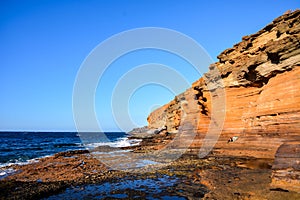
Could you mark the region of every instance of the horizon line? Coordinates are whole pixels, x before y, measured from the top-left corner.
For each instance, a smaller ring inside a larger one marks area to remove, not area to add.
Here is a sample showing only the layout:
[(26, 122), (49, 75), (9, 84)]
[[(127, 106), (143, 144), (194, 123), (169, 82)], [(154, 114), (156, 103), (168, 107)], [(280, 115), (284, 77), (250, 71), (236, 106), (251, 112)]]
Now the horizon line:
[[(86, 130), (86, 131), (68, 130), (0, 130), (0, 133), (5, 132), (42, 132), (40, 133), (44, 132), (61, 133), (65, 133), (69, 132), (69, 133), (71, 132), (78, 133), (82, 132), (87, 133), (100, 133), (100, 131), (90, 131)], [(115, 132), (119, 132), (126, 133), (128, 132), (120, 131), (116, 131), (118, 130), (112, 131), (114, 130), (111, 130), (107, 131), (103, 131), (104, 133)]]

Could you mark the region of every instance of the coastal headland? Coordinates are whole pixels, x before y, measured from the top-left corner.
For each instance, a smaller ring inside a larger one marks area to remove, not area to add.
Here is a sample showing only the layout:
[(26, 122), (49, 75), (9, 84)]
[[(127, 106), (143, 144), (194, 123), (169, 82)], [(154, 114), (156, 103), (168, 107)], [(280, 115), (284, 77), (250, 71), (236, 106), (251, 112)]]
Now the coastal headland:
[[(142, 199), (146, 197), (156, 198), (193, 199), (300, 199), (300, 67), (300, 10), (287, 12), (273, 21), (255, 34), (243, 37), (241, 42), (222, 52), (218, 57), (219, 61), (209, 66), (209, 71), (182, 94), (177, 95), (172, 101), (150, 113), (147, 127), (133, 130), (130, 134), (130, 138), (142, 139), (139, 145), (123, 148), (101, 147), (90, 152), (85, 150), (62, 152), (26, 165), (15, 165), (4, 167), (14, 169), (14, 173), (0, 180), (1, 199), (33, 199), (63, 197), (70, 195), (80, 195), (73, 198), (126, 199)], [(114, 170), (92, 155), (98, 152), (130, 151), (137, 155), (143, 155), (163, 149), (167, 146), (179, 149), (184, 147), (186, 140), (191, 142), (179, 158), (155, 170), (146, 170), (147, 166), (134, 172), (127, 170)], [(203, 147), (212, 147), (211, 151), (201, 154)], [(180, 142), (171, 144), (175, 138), (183, 134)]]

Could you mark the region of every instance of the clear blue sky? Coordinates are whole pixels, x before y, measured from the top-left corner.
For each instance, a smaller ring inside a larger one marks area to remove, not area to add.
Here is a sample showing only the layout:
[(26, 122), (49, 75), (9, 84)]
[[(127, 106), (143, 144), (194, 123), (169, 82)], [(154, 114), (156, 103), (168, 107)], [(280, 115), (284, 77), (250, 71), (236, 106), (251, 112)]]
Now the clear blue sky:
[[(162, 27), (176, 30), (189, 36), (201, 44), (215, 61), (218, 54), (241, 40), (242, 36), (255, 33), (287, 10), (299, 8), (300, 2), (295, 0), (212, 1), (191, 0), (187, 1), (165, 0), (108, 0), (104, 1), (72, 0), (41, 0), (31, 1), (1, 0), (0, 5), (0, 118), (0, 130), (75, 130), (72, 111), (72, 99), (73, 85), (78, 71), (82, 62), (90, 52), (94, 48), (101, 42), (113, 35), (129, 29), (145, 27)], [(189, 68), (183, 60), (163, 52), (149, 52), (145, 51), (130, 55), (114, 63), (114, 67), (109, 77), (103, 80), (109, 95), (118, 77), (122, 76), (123, 71), (118, 69), (129, 69), (141, 64), (152, 62), (167, 64), (186, 76), (190, 84), (199, 77), (190, 70), (181, 70), (185, 68)], [(150, 111), (156, 105), (163, 105), (173, 98), (172, 92), (156, 85), (149, 85), (138, 90), (133, 96), (129, 103), (130, 115), (137, 125), (146, 125), (146, 118)], [(113, 120), (108, 99), (97, 93), (96, 98), (97, 117), (106, 131), (119, 130)]]

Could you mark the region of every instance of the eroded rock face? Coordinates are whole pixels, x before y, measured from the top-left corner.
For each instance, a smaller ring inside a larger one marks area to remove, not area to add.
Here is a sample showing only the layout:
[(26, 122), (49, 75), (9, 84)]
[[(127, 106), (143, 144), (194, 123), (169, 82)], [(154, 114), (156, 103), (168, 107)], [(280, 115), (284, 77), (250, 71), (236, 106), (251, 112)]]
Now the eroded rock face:
[(289, 142), (282, 144), (278, 149), (275, 156), (275, 160), (273, 165), (272, 168), (273, 171), (272, 176), (272, 187), (277, 188), (281, 188), (283, 189), (296, 191), (300, 193), (300, 142)]
[[(206, 74), (192, 85), (187, 91), (177, 96), (169, 103), (151, 113), (148, 118), (149, 128), (156, 128), (166, 126), (168, 131), (172, 132), (181, 131), (196, 131), (197, 135), (190, 148), (200, 148), (208, 131), (215, 129), (222, 125), (222, 130), (214, 149), (214, 153), (223, 155), (242, 156), (250, 156), (258, 158), (273, 158), (279, 146), (287, 141), (300, 141), (300, 67), (300, 10), (282, 15), (257, 33), (243, 37), (241, 42), (226, 50), (218, 56), (219, 62), (212, 64)], [(218, 121), (218, 115), (213, 115), (213, 107), (219, 107), (219, 116), (225, 115), (224, 125)], [(240, 137), (236, 142), (227, 144), (227, 139), (233, 136)], [(211, 131), (216, 135), (220, 133)]]

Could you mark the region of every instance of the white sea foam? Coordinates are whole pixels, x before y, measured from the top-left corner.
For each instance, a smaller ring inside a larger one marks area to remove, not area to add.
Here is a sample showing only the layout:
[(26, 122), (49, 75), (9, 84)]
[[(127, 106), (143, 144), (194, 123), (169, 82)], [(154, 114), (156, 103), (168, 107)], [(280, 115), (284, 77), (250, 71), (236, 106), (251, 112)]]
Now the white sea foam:
[(37, 162), (39, 162), (39, 159), (50, 157), (53, 155), (45, 155), (47, 156), (41, 156), (43, 157), (34, 158), (26, 161), (12, 160), (8, 161), (10, 162), (0, 164), (0, 171), (1, 173), (1, 168), (5, 168), (8, 169), (8, 167), (16, 165), (25, 165)]
[[(99, 146), (107, 146), (107, 145), (111, 147), (124, 147), (140, 145), (138, 144), (143, 140), (137, 139), (129, 139), (126, 137), (122, 138), (117, 139), (119, 140), (108, 142), (103, 142), (91, 143), (83, 145), (82, 143), (76, 143), (77, 146), (84, 146), (88, 148), (92, 149)], [(10, 160), (9, 162), (0, 164), (0, 179), (2, 179), (14, 173), (15, 173), (15, 171), (12, 167), (12, 166), (17, 165), (26, 165), (32, 163), (39, 162), (39, 159), (49, 157), (54, 155), (46, 155), (48, 156), (44, 156), (32, 159), (26, 161), (14, 160)]]
[(34, 163), (39, 162), (39, 159), (50, 157), (53, 155), (46, 155), (48, 156), (43, 156), (38, 158), (34, 158), (26, 161), (13, 160), (9, 161), (11, 162), (5, 163), (0, 164), (0, 180), (14, 173), (16, 171), (12, 168), (9, 168), (16, 165), (22, 166), (20, 165), (25, 165)]
[(16, 165), (24, 165), (36, 162), (38, 162), (38, 160), (36, 157), (35, 159), (27, 160), (29, 161), (24, 161), (12, 160), (11, 162), (0, 164), (0, 180), (14, 173), (16, 171), (12, 168), (9, 167)]
[(15, 170), (11, 168), (6, 168), (8, 169), (0, 169), (0, 180), (6, 177), (15, 172)]
[(103, 146), (118, 147), (126, 147), (140, 145), (138, 144), (142, 141), (138, 139), (136, 139), (120, 138), (119, 140), (111, 142), (105, 142), (89, 143), (84, 145), (88, 148), (94, 148), (99, 146)]

